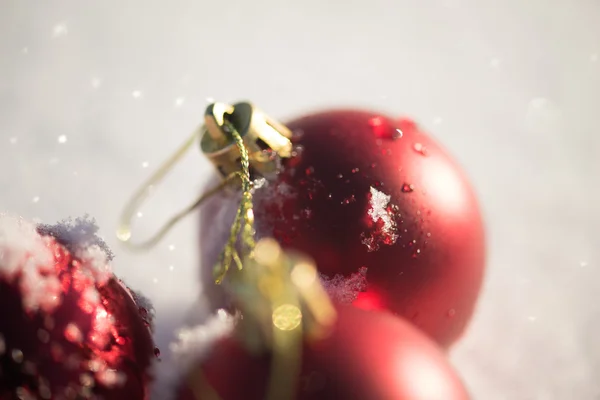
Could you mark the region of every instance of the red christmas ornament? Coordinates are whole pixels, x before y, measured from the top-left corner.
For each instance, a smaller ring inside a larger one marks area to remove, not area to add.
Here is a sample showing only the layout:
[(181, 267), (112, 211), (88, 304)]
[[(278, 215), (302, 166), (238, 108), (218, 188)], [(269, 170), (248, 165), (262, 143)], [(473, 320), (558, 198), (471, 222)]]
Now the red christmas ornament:
[(2, 216), (0, 225), (0, 400), (31, 399), (76, 399), (146, 400), (148, 395), (147, 388), (150, 378), (148, 369), (153, 358), (154, 348), (150, 330), (149, 310), (136, 303), (135, 295), (106, 270), (107, 254), (100, 240), (72, 242), (76, 236), (84, 239), (92, 237), (96, 228), (82, 220), (77, 220), (75, 224), (36, 227), (26, 222)]
[[(283, 158), (279, 172), (266, 178), (254, 194), (254, 214), (258, 237), (274, 236), (284, 247), (307, 253), (315, 260), (320, 272), (329, 280), (341, 277), (352, 279), (366, 271), (366, 289), (359, 294), (353, 305), (366, 309), (389, 310), (405, 318), (422, 329), (442, 346), (447, 347), (461, 335), (472, 314), (482, 281), (485, 261), (484, 229), (477, 202), (466, 176), (448, 154), (413, 122), (406, 119), (396, 119), (365, 111), (333, 111), (315, 114), (292, 121), (286, 125), (293, 133), (294, 151), (291, 158)], [(222, 249), (226, 232), (218, 232), (219, 226), (230, 227), (238, 202), (236, 196), (221, 195), (209, 203), (201, 216), (203, 263), (208, 270), (216, 263), (216, 250)]]
[[(437, 346), (425, 336), (409, 324), (386, 313), (359, 310), (351, 307), (339, 308), (338, 320), (330, 336), (323, 340), (311, 344), (305, 343), (303, 351), (301, 373), (298, 384), (296, 400), (365, 400), (467, 400), (469, 395)], [(208, 393), (213, 389), (221, 400), (264, 400), (270, 371), (270, 358), (269, 354), (251, 355), (232, 337), (226, 337), (216, 343), (207, 359), (194, 367), (191, 377), (199, 387), (203, 384), (211, 385), (199, 394), (194, 392), (184, 383), (177, 400), (198, 400), (213, 399)]]

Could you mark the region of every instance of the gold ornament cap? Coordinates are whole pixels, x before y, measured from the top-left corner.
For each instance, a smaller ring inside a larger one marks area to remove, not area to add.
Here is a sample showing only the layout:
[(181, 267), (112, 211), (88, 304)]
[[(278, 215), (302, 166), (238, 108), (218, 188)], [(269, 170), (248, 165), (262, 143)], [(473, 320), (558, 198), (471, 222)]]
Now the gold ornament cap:
[(277, 171), (277, 158), (289, 158), (292, 154), (291, 131), (283, 125), (267, 116), (252, 104), (248, 102), (241, 102), (231, 105), (217, 102), (209, 105), (205, 112), (205, 123), (202, 129), (200, 145), (202, 152), (213, 164), (222, 176), (226, 177), (240, 170), (241, 155), (228, 128), (228, 124), (232, 125), (240, 135), (248, 152), (250, 167), (262, 176)]

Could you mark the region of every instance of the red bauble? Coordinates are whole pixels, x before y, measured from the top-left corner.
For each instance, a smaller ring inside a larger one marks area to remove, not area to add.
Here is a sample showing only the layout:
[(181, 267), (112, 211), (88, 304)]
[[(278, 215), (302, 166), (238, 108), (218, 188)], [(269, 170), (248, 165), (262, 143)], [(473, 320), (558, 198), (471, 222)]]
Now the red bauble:
[[(75, 250), (78, 244), (68, 243), (64, 245), (51, 236), (39, 235), (34, 226), (22, 221), (2, 219), (0, 229), (0, 400), (31, 399), (83, 399), (146, 400), (148, 395), (147, 388), (150, 378), (148, 369), (154, 356), (154, 348), (148, 319), (143, 308), (135, 302), (133, 295), (125, 286), (106, 270), (104, 251), (96, 245)], [(50, 227), (44, 227), (43, 232), (51, 233)]]
[[(311, 344), (305, 343), (296, 400), (467, 400), (468, 396), (461, 382), (446, 360), (443, 354), (435, 344), (411, 325), (387, 313), (360, 310), (349, 307), (340, 307), (338, 320), (330, 336), (325, 339)], [(266, 355), (252, 356), (231, 336), (217, 342), (206, 360), (195, 367), (195, 373), (201, 372), (205, 380), (216, 392), (222, 400), (263, 400), (270, 369), (270, 357)], [(178, 400), (205, 400), (213, 397), (196, 397), (185, 385)]]
[[(295, 134), (296, 155), (290, 159), (284, 159), (281, 172), (256, 191), (254, 213), (259, 237), (274, 236), (283, 246), (307, 253), (315, 260), (320, 272), (330, 278), (337, 276), (351, 277), (366, 267), (367, 290), (359, 294), (353, 305), (363, 308), (390, 310), (416, 324), (445, 348), (460, 336), (471, 316), (481, 285), (485, 260), (484, 230), (477, 202), (467, 179), (458, 166), (442, 148), (413, 122), (361, 111), (333, 111), (310, 115), (286, 124)], [(215, 234), (215, 225), (229, 226), (234, 212), (214, 211), (214, 203), (209, 212), (203, 213), (203, 224), (208, 230), (203, 238)], [(203, 259), (210, 268), (216, 261), (211, 253)], [(236, 202), (230, 201), (222, 206), (234, 210)], [(217, 248), (222, 248), (222, 242), (206, 241)], [(226, 216), (226, 221), (214, 221), (221, 214)]]

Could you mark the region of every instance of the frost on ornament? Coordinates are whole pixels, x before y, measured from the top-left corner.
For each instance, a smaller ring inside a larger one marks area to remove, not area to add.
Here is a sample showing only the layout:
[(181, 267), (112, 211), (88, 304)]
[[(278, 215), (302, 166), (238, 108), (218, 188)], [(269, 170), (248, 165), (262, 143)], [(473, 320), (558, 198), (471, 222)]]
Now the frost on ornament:
[(148, 369), (151, 363), (154, 348), (150, 332), (140, 315), (135, 300), (111, 273), (108, 262), (112, 255), (102, 240), (96, 236), (97, 226), (87, 218), (64, 221), (56, 225), (37, 225), (15, 217), (0, 214), (0, 335), (4, 350), (0, 355), (0, 399), (100, 398), (142, 400), (146, 395), (146, 385), (151, 379)]
[(320, 278), (324, 288), (329, 295), (332, 301), (341, 304), (350, 304), (356, 300), (359, 294), (359, 293), (367, 291), (367, 267), (360, 267), (357, 273), (354, 273), (348, 277), (345, 277), (341, 275), (336, 275), (330, 278), (320, 273)]
[(170, 345), (170, 350), (182, 371), (186, 371), (192, 363), (202, 359), (215, 341), (231, 332), (234, 326), (234, 318), (225, 311), (221, 309), (204, 323), (194, 327), (183, 328), (177, 332), (177, 340)]
[(368, 231), (361, 234), (362, 242), (367, 248), (368, 252), (372, 252), (378, 250), (381, 244), (390, 245), (395, 244), (398, 238), (397, 225), (395, 218), (396, 211), (394, 206), (389, 204), (392, 197), (372, 187), (371, 186), (369, 195), (369, 208), (367, 212), (369, 219), (367, 222)]

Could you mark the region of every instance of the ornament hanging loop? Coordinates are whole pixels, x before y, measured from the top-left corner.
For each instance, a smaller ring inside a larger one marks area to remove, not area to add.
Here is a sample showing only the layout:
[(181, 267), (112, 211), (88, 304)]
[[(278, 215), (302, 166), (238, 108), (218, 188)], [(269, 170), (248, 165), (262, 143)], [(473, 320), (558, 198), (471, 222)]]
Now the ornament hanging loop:
[[(204, 125), (197, 129), (190, 137), (135, 193), (123, 211), (116, 234), (118, 239), (132, 249), (143, 250), (154, 246), (182, 219), (197, 208), (206, 200), (227, 187), (240, 178), (241, 160), (240, 148), (231, 131), (236, 130), (242, 140), (252, 172), (264, 175), (277, 171), (279, 158), (288, 158), (292, 155), (291, 131), (283, 125), (268, 117), (249, 102), (241, 102), (233, 105), (218, 103), (210, 104), (205, 111)], [(213, 164), (223, 179), (221, 183), (201, 196), (194, 202), (167, 221), (154, 236), (142, 243), (132, 243), (132, 223), (134, 216), (153, 193), (154, 189), (193, 146), (198, 141), (202, 152)]]

